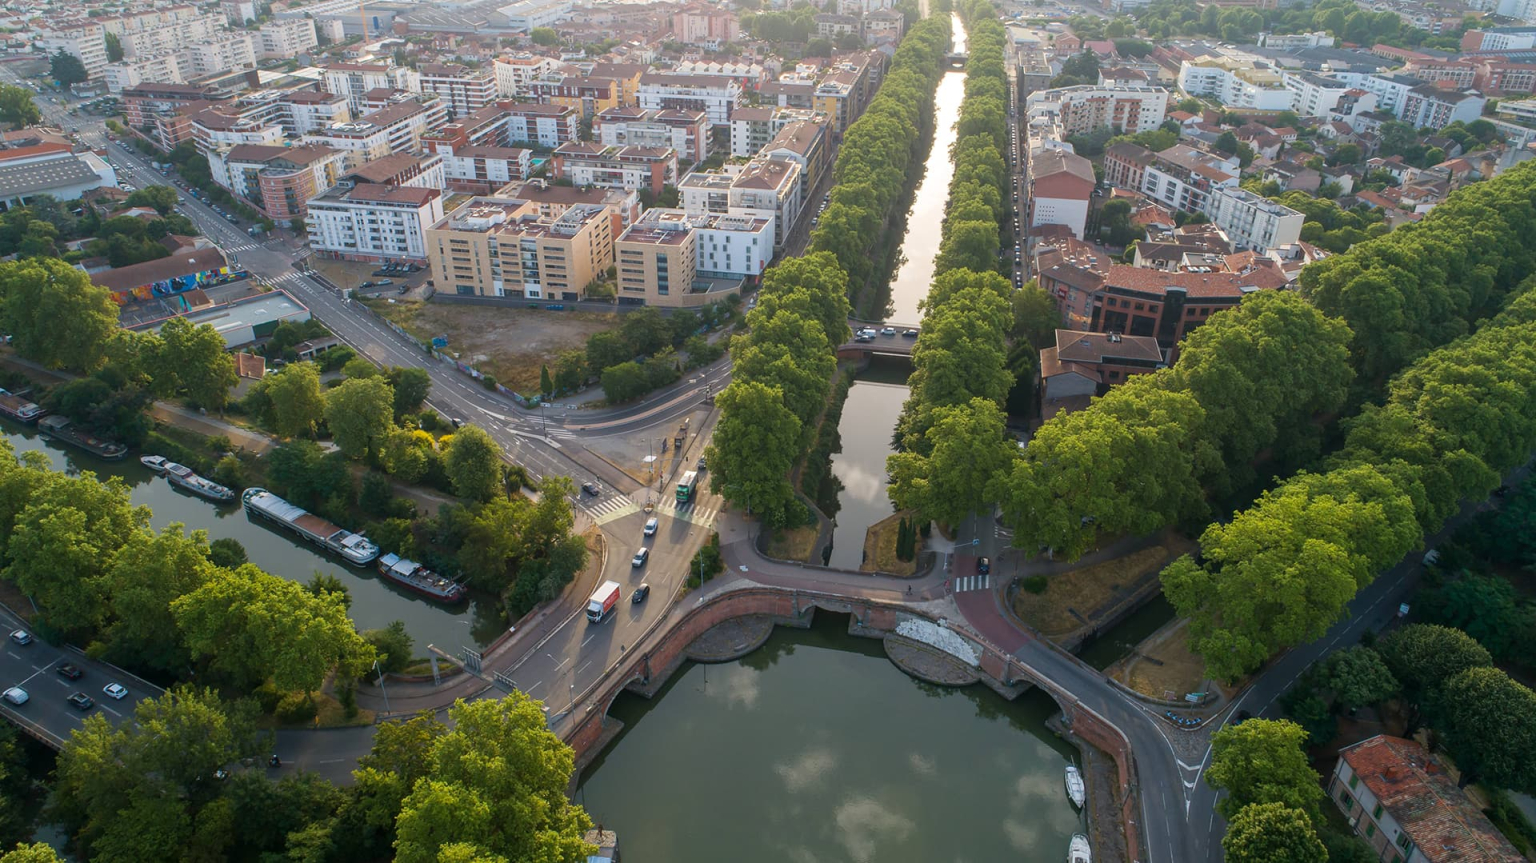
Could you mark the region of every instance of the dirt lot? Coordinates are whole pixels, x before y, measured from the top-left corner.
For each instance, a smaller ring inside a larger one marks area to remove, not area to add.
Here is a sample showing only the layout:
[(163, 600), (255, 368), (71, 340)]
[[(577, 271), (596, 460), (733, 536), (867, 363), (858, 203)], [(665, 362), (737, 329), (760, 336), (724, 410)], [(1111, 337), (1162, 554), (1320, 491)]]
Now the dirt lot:
[(1139, 655), (1126, 662), (1125, 670), (1114, 675), (1134, 690), (1155, 698), (1174, 700), (1189, 692), (1204, 691), (1205, 672), (1203, 660), (1189, 650), (1186, 621), (1144, 642), (1138, 649)]
[(1129, 555), (1061, 573), (1047, 576), (1047, 588), (1039, 595), (1021, 589), (1015, 597), (1014, 610), (1019, 617), (1049, 637), (1065, 635), (1085, 625), (1085, 619), (1103, 604), (1114, 601), (1121, 591), (1127, 589), (1143, 575), (1157, 569), (1187, 550), (1187, 543), (1170, 539), (1163, 544), (1142, 549)]
[(389, 318), (423, 341), (446, 334), (449, 348), (461, 361), (474, 365), (491, 374), (503, 385), (524, 392), (538, 391), (541, 364), (553, 365), (561, 351), (584, 348), (590, 335), (617, 327), (617, 315), (580, 312), (405, 301), (392, 303), (369, 300), (369, 307)]
[[(896, 555), (896, 545), (899, 534), (899, 525), (902, 519), (912, 515), (910, 510), (893, 515), (872, 526), (867, 532), (865, 544), (865, 562), (861, 567), (861, 571), (877, 571), (900, 576), (910, 576), (915, 573), (917, 562), (916, 554), (910, 561), (900, 561)], [(925, 543), (919, 536), (915, 552), (921, 552)]]

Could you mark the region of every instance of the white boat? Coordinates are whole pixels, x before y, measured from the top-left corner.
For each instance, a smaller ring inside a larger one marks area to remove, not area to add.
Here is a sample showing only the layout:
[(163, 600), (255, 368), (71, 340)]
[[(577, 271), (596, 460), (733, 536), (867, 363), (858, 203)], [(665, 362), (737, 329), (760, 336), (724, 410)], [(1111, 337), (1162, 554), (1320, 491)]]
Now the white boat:
[(1085, 785), (1079, 767), (1068, 765), (1065, 772), (1065, 785), (1067, 793), (1074, 806), (1079, 808), (1083, 807), (1085, 800)]
[(1083, 834), (1075, 834), (1070, 841), (1068, 863), (1091, 863), (1091, 851), (1088, 838)]
[(141, 456), (140, 461), (142, 465), (156, 473), (164, 473), (166, 468), (167, 459), (161, 456), (154, 455)]
[(186, 466), (166, 461), (164, 465), (164, 474), (171, 483), (188, 491), (215, 502), (222, 503), (233, 501), (236, 496), (234, 491), (199, 475)]

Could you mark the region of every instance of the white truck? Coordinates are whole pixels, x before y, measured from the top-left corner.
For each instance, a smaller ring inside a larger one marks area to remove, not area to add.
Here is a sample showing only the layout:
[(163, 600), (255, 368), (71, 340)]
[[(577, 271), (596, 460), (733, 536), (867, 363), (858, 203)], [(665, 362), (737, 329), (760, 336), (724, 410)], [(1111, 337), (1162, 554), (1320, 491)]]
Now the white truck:
[(601, 623), (612, 613), (618, 602), (621, 591), (620, 585), (613, 581), (606, 581), (596, 589), (589, 599), (586, 614), (589, 621), (595, 623)]

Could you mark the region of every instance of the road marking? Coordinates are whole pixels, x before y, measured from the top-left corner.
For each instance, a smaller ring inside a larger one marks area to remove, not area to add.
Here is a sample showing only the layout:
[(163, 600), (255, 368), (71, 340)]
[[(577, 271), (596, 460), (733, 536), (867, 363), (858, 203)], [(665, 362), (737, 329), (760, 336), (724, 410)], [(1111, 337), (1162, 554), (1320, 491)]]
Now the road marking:
[(577, 668), (575, 673), (579, 674), (592, 664), (592, 660), (588, 660), (588, 661), (578, 668)]
[(542, 685), (543, 681), (541, 680), (530, 686), (523, 691), (528, 694), (532, 694), (538, 687)]
[(345, 759), (327, 759), (318, 761), (319, 764), (326, 764), (341, 763), (347, 760)]
[(582, 642), (581, 647), (583, 648), (595, 637), (595, 633), (590, 635)]
[(99, 704), (98, 706), (102, 709), (120, 718), (122, 717), (122, 714), (106, 705), (107, 704)]

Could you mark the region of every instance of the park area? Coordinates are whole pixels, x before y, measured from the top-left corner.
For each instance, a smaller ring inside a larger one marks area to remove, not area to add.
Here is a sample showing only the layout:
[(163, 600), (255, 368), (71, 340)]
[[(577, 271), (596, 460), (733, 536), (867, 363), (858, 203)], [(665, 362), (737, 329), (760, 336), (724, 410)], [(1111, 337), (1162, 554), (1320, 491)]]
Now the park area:
[(1049, 575), (1036, 575), (1023, 578), (1023, 587), (1013, 599), (1013, 611), (1022, 620), (1048, 638), (1062, 638), (1091, 625), (1126, 600), (1149, 578), (1154, 578), (1164, 565), (1194, 547), (1189, 541), (1171, 535), (1161, 543), (1137, 550), (1123, 556)]
[(366, 305), (425, 343), (436, 337), (446, 337), (448, 354), (489, 374), (505, 387), (522, 392), (536, 392), (539, 388), (541, 367), (548, 364), (552, 372), (559, 355), (565, 351), (584, 350), (589, 336), (618, 328), (619, 316), (612, 314), (412, 301), (369, 300)]

